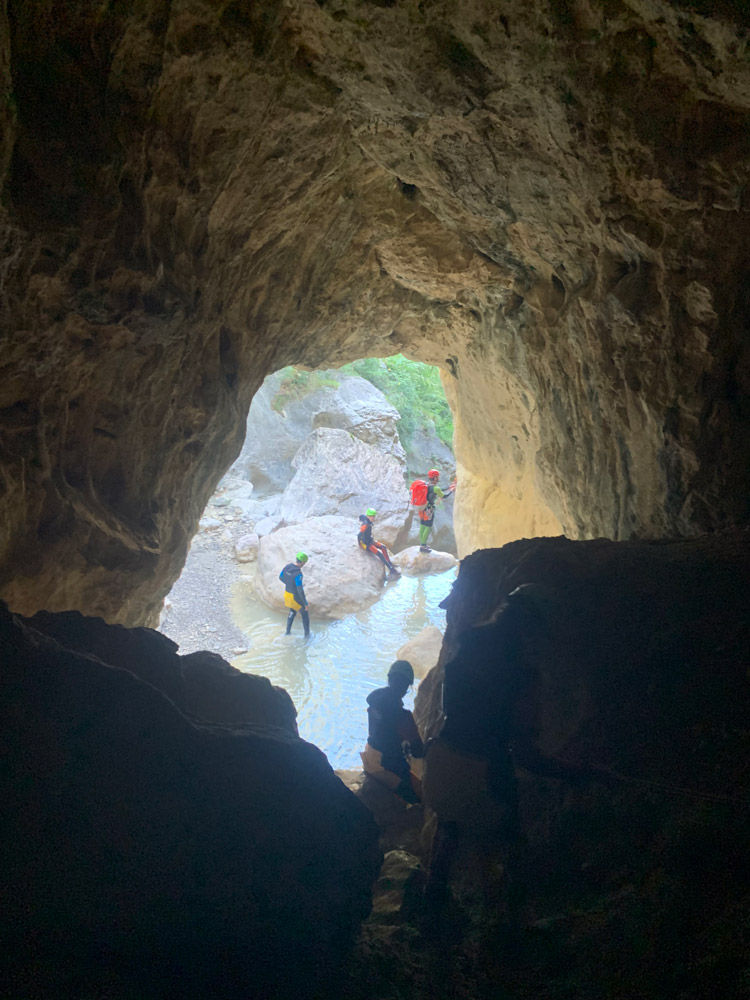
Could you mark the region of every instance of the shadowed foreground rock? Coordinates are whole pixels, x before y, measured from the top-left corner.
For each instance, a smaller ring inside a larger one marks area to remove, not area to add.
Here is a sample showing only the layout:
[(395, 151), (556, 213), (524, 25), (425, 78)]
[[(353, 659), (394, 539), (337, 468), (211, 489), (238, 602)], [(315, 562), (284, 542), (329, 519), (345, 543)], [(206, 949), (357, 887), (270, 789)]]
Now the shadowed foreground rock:
[[(335, 777), (321, 752), (275, 725), (220, 726), (189, 721), (166, 696), (131, 673), (60, 645), (2, 607), (0, 625), (5, 680), (0, 707), (2, 742), (2, 951), (5, 956), (0, 995), (19, 997), (293, 997), (309, 995), (336, 970), (369, 907), (371, 885), (379, 860), (374, 826), (365, 810)], [(145, 636), (109, 629), (111, 649), (121, 644), (137, 662), (136, 649)], [(72, 633), (71, 622), (45, 615), (48, 630)], [(106, 643), (99, 623), (92, 623), (93, 646), (101, 657)], [(88, 622), (77, 619), (78, 647), (82, 651)]]
[(77, 612), (39, 612), (27, 621), (30, 626), (60, 643), (64, 648), (97, 658), (106, 664), (128, 670), (167, 695), (183, 713), (203, 721), (225, 724), (256, 724), (279, 727), (292, 736), (297, 736), (296, 709), (285, 689), (272, 685), (266, 677), (239, 671), (215, 653), (203, 650), (179, 657), (177, 644), (160, 632), (143, 628), (132, 629), (109, 625), (97, 618), (88, 618)]
[[(563, 985), (574, 981), (581, 996), (741, 996), (749, 968), (743, 935), (750, 918), (750, 875), (745, 857), (750, 806), (749, 682), (750, 616), (748, 609), (750, 532), (662, 543), (527, 539), (467, 557), (447, 603), (448, 623), (439, 665), (418, 689), (416, 713), (424, 729), (472, 759), (443, 761), (430, 748), (426, 763), (425, 796), (443, 820), (457, 823), (449, 888), (485, 935), (485, 968), (504, 979), (507, 962), (496, 957), (508, 934), (518, 934), (510, 964), (524, 954), (552, 997), (566, 995)], [(523, 584), (536, 584), (508, 598)]]

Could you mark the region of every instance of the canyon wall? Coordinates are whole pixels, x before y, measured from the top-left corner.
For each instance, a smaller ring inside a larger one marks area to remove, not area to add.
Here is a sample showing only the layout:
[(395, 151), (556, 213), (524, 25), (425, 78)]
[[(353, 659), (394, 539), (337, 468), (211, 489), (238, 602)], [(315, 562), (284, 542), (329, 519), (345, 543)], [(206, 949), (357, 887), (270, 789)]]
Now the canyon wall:
[(2, 236), (0, 394), (0, 593), (20, 612), (74, 608), (128, 624), (149, 621), (181, 568), (190, 536), (219, 477), (239, 452), (249, 401), (265, 374), (291, 362), (319, 367), (396, 351), (441, 366), (456, 415), (459, 544), (462, 551), (538, 532), (618, 538), (685, 534), (748, 521), (747, 296), (750, 67), (741, 7), (723, 3), (708, 20), (689, 4), (639, 0), (401, 0), (397, 3), (356, 0), (142, 0), (132, 5), (9, 0), (0, 17)]

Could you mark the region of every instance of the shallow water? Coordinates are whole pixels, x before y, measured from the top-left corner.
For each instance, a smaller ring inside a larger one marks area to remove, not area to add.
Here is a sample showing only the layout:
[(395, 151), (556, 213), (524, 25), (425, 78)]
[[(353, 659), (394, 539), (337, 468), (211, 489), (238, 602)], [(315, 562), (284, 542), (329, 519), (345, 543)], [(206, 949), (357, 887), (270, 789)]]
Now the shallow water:
[[(403, 577), (388, 583), (380, 600), (369, 608), (338, 621), (311, 620), (312, 637), (305, 641), (298, 615), (290, 637), (284, 635), (286, 612), (272, 610), (248, 594), (241, 584), (234, 590), (231, 606), (233, 620), (248, 638), (249, 652), (234, 659), (231, 663), (240, 670), (262, 674), (288, 691), (297, 709), (300, 736), (322, 748), (334, 768), (354, 768), (360, 766), (359, 752), (364, 746), (367, 734), (366, 697), (370, 691), (385, 684), (387, 671), (401, 645), (418, 634), (428, 624), (445, 630), (445, 612), (437, 606), (447, 595), (455, 578), (455, 569), (439, 575), (413, 578)], [(408, 708), (413, 706), (413, 692), (404, 701)]]

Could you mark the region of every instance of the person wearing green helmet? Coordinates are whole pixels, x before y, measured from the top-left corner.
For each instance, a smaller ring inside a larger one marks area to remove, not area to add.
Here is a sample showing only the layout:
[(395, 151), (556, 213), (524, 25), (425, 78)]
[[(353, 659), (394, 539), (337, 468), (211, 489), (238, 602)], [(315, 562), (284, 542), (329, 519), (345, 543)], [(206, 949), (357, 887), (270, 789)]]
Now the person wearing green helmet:
[(377, 515), (376, 509), (368, 508), (365, 513), (359, 516), (360, 525), (357, 536), (359, 545), (365, 551), (369, 552), (377, 557), (391, 574), (396, 576), (400, 575), (400, 570), (392, 563), (386, 546), (382, 543), (374, 540), (372, 535), (373, 523)]
[(298, 610), (302, 619), (305, 638), (310, 636), (310, 627), (308, 606), (303, 587), (303, 580), (302, 567), (308, 560), (308, 556), (303, 552), (298, 552), (295, 558), (295, 562), (288, 563), (281, 571), (279, 578), (285, 585), (285, 592), (284, 596), (285, 604), (289, 609), (285, 634), (289, 635)]
[(368, 712), (368, 736), (366, 748), (361, 754), (364, 772), (386, 786), (408, 802), (420, 802), (421, 783), (410, 767), (409, 758), (421, 758), (424, 754), (424, 747), (412, 713), (403, 707), (403, 698), (414, 681), (414, 670), (407, 660), (396, 660), (389, 668), (386, 687), (376, 689), (367, 696)]

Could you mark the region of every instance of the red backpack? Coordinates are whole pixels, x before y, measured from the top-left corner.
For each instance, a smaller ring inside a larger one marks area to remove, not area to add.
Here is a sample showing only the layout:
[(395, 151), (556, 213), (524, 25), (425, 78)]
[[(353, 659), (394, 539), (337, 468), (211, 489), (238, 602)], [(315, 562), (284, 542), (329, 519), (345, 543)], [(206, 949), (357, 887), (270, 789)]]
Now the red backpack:
[(424, 480), (418, 479), (412, 483), (410, 488), (411, 504), (415, 507), (421, 507), (427, 504), (428, 496), (428, 485)]

